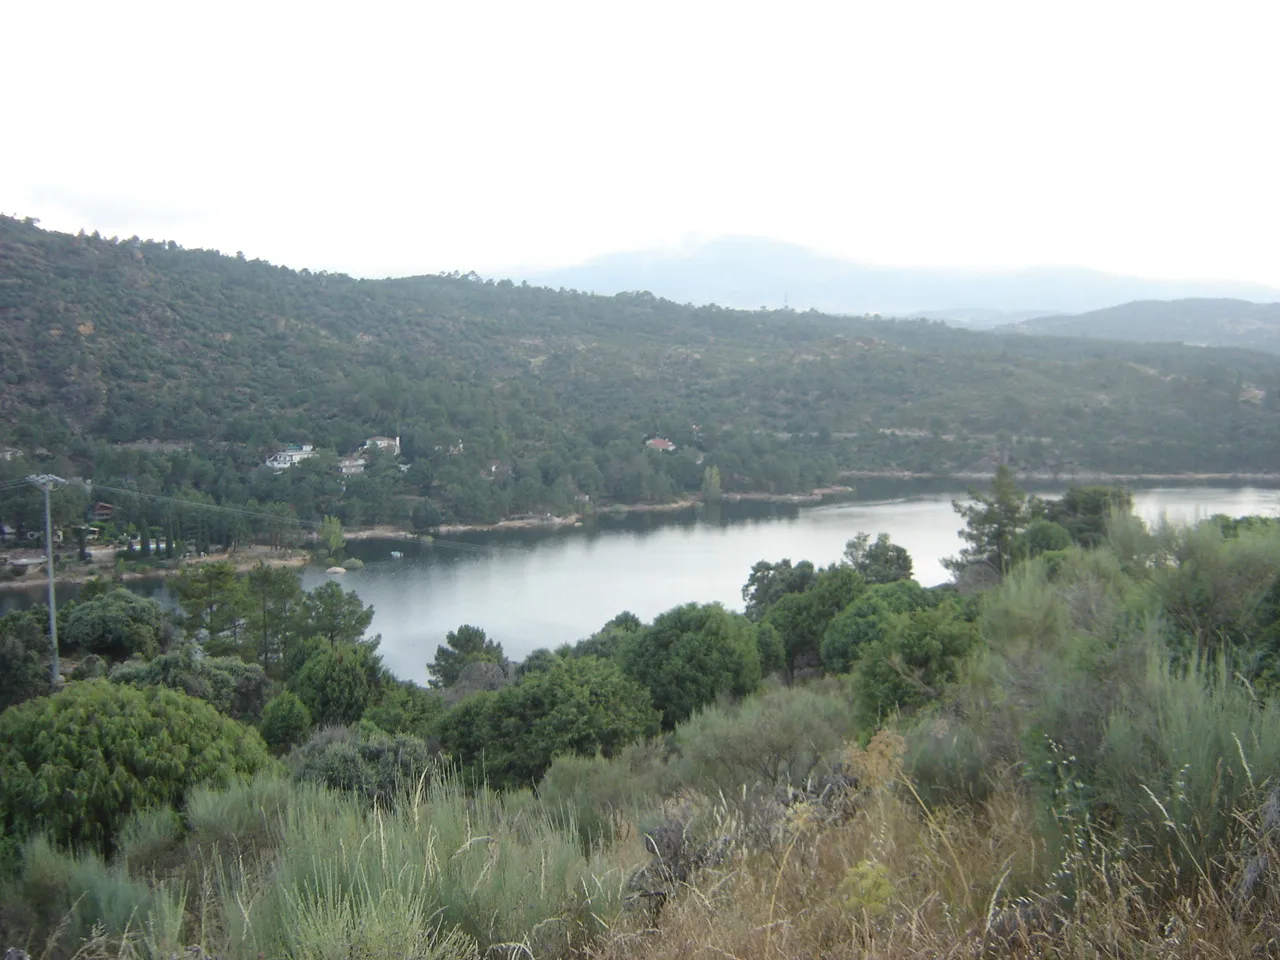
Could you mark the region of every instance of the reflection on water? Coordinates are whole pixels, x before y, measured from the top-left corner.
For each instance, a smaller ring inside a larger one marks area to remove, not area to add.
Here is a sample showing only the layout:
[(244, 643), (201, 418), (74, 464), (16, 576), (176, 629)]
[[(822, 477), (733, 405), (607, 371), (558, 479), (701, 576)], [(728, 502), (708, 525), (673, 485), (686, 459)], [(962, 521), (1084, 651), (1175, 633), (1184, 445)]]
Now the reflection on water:
[[(718, 602), (741, 610), (741, 588), (754, 561), (788, 558), (826, 564), (838, 559), (845, 543), (860, 531), (885, 532), (911, 552), (918, 580), (928, 586), (948, 579), (940, 561), (962, 548), (951, 500), (964, 494), (950, 482), (863, 484), (856, 498), (814, 507), (777, 504), (739, 503), (672, 513), (639, 513), (601, 517), (582, 527), (555, 531), (526, 530), (456, 536), (431, 544), (367, 541), (350, 544), (349, 553), (365, 561), (365, 568), (342, 576), (340, 582), (376, 608), (372, 629), (383, 636), (381, 652), (396, 675), (424, 681), (426, 664), (446, 632), (465, 622), (480, 626), (516, 660), (537, 647), (551, 647), (586, 636), (624, 609), (647, 619), (684, 601)], [(1136, 512), (1151, 522), (1163, 514), (1178, 522), (1215, 514), (1277, 513), (1278, 491), (1257, 488), (1163, 487), (1135, 491)], [(0, 610), (40, 600), (36, 593), (0, 594)], [(321, 570), (307, 569), (303, 585), (310, 589), (328, 578)], [(162, 584), (131, 584), (140, 592), (163, 595)], [(1046, 496), (1061, 494), (1061, 488), (1036, 491)], [(402, 559), (391, 559), (391, 550), (402, 551)]]

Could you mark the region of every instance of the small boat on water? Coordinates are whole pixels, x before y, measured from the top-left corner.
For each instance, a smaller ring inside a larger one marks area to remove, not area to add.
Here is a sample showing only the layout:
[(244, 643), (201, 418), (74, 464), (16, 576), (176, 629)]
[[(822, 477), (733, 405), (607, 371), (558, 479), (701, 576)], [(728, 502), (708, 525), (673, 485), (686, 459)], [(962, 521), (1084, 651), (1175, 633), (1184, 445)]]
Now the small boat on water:
[(401, 559), (403, 556), (403, 552), (394, 550), (390, 552), (391, 559)]
[(328, 574), (344, 574), (347, 572), (343, 567), (339, 566), (333, 566), (324, 571)]

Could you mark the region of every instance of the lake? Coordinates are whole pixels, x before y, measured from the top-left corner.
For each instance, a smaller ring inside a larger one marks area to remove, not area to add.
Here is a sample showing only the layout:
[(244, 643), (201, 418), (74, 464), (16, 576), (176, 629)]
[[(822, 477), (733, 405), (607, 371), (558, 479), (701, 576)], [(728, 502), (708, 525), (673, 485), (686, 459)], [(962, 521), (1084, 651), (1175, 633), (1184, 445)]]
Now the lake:
[[(390, 670), (403, 678), (426, 681), (426, 665), (447, 632), (466, 622), (481, 627), (515, 660), (540, 647), (552, 647), (587, 636), (624, 609), (646, 619), (685, 601), (720, 602), (731, 609), (742, 609), (741, 589), (755, 561), (788, 558), (824, 565), (839, 559), (845, 543), (860, 531), (885, 532), (912, 554), (917, 580), (929, 586), (949, 579), (939, 561), (960, 551), (959, 522), (950, 501), (965, 494), (952, 481), (867, 482), (855, 497), (817, 506), (741, 503), (670, 513), (639, 513), (600, 517), (580, 528), (509, 531), (455, 536), (429, 544), (373, 540), (350, 543), (347, 551), (367, 565), (337, 579), (376, 609), (372, 629), (384, 637), (380, 649)], [(1258, 487), (1166, 486), (1134, 490), (1136, 512), (1150, 522), (1164, 515), (1183, 522), (1218, 513), (1276, 515), (1280, 491)], [(0, 612), (41, 600), (41, 591), (0, 593)], [(166, 600), (163, 583), (133, 582), (130, 589)], [(301, 574), (308, 590), (331, 577), (310, 567)], [(1043, 496), (1061, 495), (1062, 487), (1035, 490)], [(391, 559), (393, 549), (404, 552), (402, 559)]]

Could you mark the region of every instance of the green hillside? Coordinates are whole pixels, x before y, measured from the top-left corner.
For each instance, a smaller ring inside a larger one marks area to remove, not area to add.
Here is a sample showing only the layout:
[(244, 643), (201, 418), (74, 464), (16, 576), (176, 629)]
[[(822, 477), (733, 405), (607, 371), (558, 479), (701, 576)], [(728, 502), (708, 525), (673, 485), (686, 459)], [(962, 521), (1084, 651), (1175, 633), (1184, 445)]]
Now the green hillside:
[[(31, 222), (0, 217), (0, 443), (27, 455), (0, 465), (7, 475), (41, 468), (229, 502), (286, 502), (306, 517), (334, 512), (350, 523), (433, 519), (486, 520), (531, 511), (569, 511), (589, 496), (593, 503), (659, 501), (699, 490), (707, 466), (717, 466), (726, 491), (797, 491), (836, 481), (844, 471), (892, 470), (944, 472), (984, 468), (1006, 459), (1022, 470), (1156, 472), (1265, 470), (1280, 462), (1280, 430), (1272, 409), (1280, 378), (1273, 359), (1251, 353), (979, 334), (932, 323), (684, 306), (640, 293), (603, 297), (454, 275), (371, 281), (296, 270), (166, 243), (50, 233)], [(401, 436), (401, 472), (375, 460), (364, 475), (342, 482), (334, 462), (373, 435)], [(313, 443), (323, 455), (277, 474), (261, 466), (284, 443)], [(646, 438), (671, 438), (675, 453), (645, 450)], [(135, 448), (145, 439), (183, 448), (149, 453)]]
[(1234, 299), (1189, 298), (1173, 300), (1143, 300), (1076, 315), (1051, 316), (1027, 320), (1000, 328), (1006, 332), (1163, 343), (1182, 343), (1199, 346), (1234, 347), (1280, 353), (1280, 303), (1257, 303)]

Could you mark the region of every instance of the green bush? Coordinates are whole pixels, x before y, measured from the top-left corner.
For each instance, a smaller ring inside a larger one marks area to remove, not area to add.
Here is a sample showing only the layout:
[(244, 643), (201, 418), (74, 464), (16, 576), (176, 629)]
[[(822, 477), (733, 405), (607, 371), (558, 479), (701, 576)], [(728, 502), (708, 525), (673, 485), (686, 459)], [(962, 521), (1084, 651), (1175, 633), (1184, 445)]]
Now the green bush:
[(47, 613), (47, 607), (33, 610), (17, 611), (0, 618), (0, 710), (48, 692), (50, 685), (50, 672), (46, 664), (50, 648), (49, 637), (39, 615), (41, 611)]
[[(440, 925), (439, 949), (447, 956), (475, 956), (464, 940), (477, 942), (480, 951), (504, 943), (490, 955), (577, 956), (591, 938), (619, 920), (632, 862), (616, 854), (611, 865), (597, 852), (583, 852), (575, 830), (565, 830), (526, 791), (500, 796), (485, 788), (473, 792), (447, 777), (428, 782), (393, 812), (377, 812), (319, 792), (314, 802), (285, 811), (278, 850), (265, 873), (248, 874), (245, 886), (224, 888), (226, 953), (244, 956), (430, 956), (420, 934)], [(356, 943), (370, 948), (366, 955), (353, 952)]]
[(721, 792), (728, 795), (745, 786), (772, 787), (783, 783), (802, 784), (856, 732), (850, 701), (832, 681), (820, 688), (798, 687), (774, 689), (729, 707), (708, 707), (677, 727), (674, 740), (680, 757), (675, 764), (681, 782), (710, 794)]
[(367, 708), (363, 717), (389, 734), (404, 733), (429, 741), (434, 738), (436, 724), (445, 709), (445, 701), (439, 693), (421, 687), (411, 682), (389, 682), (377, 703)]
[(744, 616), (730, 613), (718, 604), (684, 604), (658, 616), (648, 628), (626, 636), (616, 657), (625, 674), (647, 688), (662, 718), (663, 729), (670, 729), (723, 694), (742, 697), (756, 689), (761, 679), (761, 667), (754, 627)]
[[(1248, 830), (1238, 814), (1257, 809), (1264, 799), (1263, 789), (1280, 781), (1280, 701), (1258, 702), (1248, 687), (1235, 679), (1225, 661), (1180, 668), (1169, 665), (1168, 658), (1152, 650), (1146, 672), (1108, 716), (1098, 758), (1088, 782), (1096, 808), (1110, 813), (1133, 847), (1160, 862), (1175, 862), (1186, 879), (1202, 874), (1218, 879), (1229, 854), (1239, 850)], [(1060, 772), (1068, 777), (1075, 772), (1066, 768)]]
[(809, 589), (802, 593), (790, 593), (780, 598), (763, 619), (778, 631), (785, 651), (785, 666), (789, 677), (799, 668), (816, 667), (820, 664), (822, 640), (833, 619), (867, 590), (865, 581), (852, 567), (836, 565), (820, 571)]
[(362, 735), (348, 728), (328, 728), (318, 732), (292, 755), (289, 762), (295, 779), (325, 786), (335, 790), (354, 793), (367, 803), (387, 804), (416, 789), (422, 780), (437, 768), (435, 754), (422, 740), (402, 734), (391, 736), (376, 731), (371, 735)]
[(1072, 535), (1058, 523), (1041, 518), (1032, 521), (1023, 532), (1018, 535), (1016, 550), (1017, 555), (1024, 558), (1032, 558), (1045, 553), (1065, 550), (1073, 544)]
[(1183, 647), (1193, 654), (1213, 656), (1219, 650), (1231, 651), (1248, 647), (1262, 626), (1257, 619), (1264, 600), (1275, 585), (1280, 567), (1280, 528), (1274, 525), (1241, 527), (1230, 537), (1224, 535), (1220, 524), (1211, 520), (1179, 532), (1172, 542), (1170, 553), (1158, 559), (1150, 575), (1150, 588), (1167, 620), (1178, 630)]
[(532, 785), (538, 781), (556, 756), (564, 754), (594, 755), (598, 750), (609, 756), (627, 744), (658, 732), (658, 718), (645, 688), (626, 677), (613, 661), (584, 657), (558, 660), (550, 669), (527, 674), (519, 683), (496, 692), (468, 697), (443, 717), (438, 728), (442, 747), (472, 772), (496, 786)]
[(206, 657), (192, 644), (183, 644), (148, 661), (134, 659), (118, 665), (110, 672), (110, 681), (139, 687), (162, 685), (210, 703), (221, 712), (241, 722), (255, 723), (262, 714), (270, 682), (262, 668), (234, 657)]
[(881, 598), (873, 592), (869, 592), (848, 606), (831, 621), (823, 637), (821, 647), (821, 657), (824, 668), (828, 673), (836, 674), (850, 672), (863, 650), (882, 637), (890, 627), (893, 615)]
[[(49, 952), (69, 956), (95, 931), (113, 944), (143, 937), (157, 957), (181, 950), (184, 898), (171, 884), (151, 884), (131, 877), (123, 865), (109, 865), (94, 851), (74, 854), (58, 850), (42, 836), (35, 836), (24, 847), (20, 873), (8, 896), (21, 902), (28, 938), (49, 948)], [(19, 905), (11, 902), (7, 907), (12, 911)]]
[(623, 822), (654, 818), (654, 807), (677, 786), (660, 741), (648, 740), (627, 746), (612, 758), (563, 754), (556, 757), (538, 785), (537, 792), (544, 808), (566, 828), (574, 823), (586, 850), (611, 841)]
[(957, 678), (961, 663), (978, 645), (977, 627), (963, 619), (957, 604), (948, 603), (942, 606), (909, 614), (890, 614), (882, 634), (863, 647), (853, 669), (858, 719), (866, 730), (878, 725), (884, 717), (901, 708), (917, 707), (939, 698), (947, 685)]
[(110, 661), (120, 661), (134, 655), (150, 657), (158, 652), (165, 628), (165, 620), (159, 604), (122, 588), (118, 588), (95, 599), (75, 605), (68, 613), (60, 629), (60, 643), (68, 649), (98, 654)]
[(30, 701), (0, 714), (0, 820), (7, 836), (21, 838), (43, 829), (58, 843), (83, 844), (109, 851), (120, 827), (135, 810), (160, 804), (180, 805), (191, 787), (203, 782), (224, 783), (238, 775), (251, 773), (270, 763), (267, 751), (257, 732), (225, 717), (208, 704), (160, 686), (138, 689), (101, 680), (74, 682), (56, 696)]
[(263, 710), (259, 730), (268, 747), (276, 754), (283, 753), (304, 740), (312, 725), (309, 710), (292, 691), (285, 690), (268, 702)]
[(359, 720), (376, 695), (381, 681), (381, 660), (369, 647), (361, 645), (339, 644), (331, 647), (322, 647), (314, 651), (290, 681), (290, 686), (309, 711), (313, 723), (317, 725), (347, 725)]
[(907, 614), (930, 607), (937, 599), (913, 580), (897, 580), (870, 587), (829, 621), (822, 636), (820, 649), (823, 666), (828, 673), (842, 673), (851, 671), (865, 648), (885, 636), (895, 614)]

